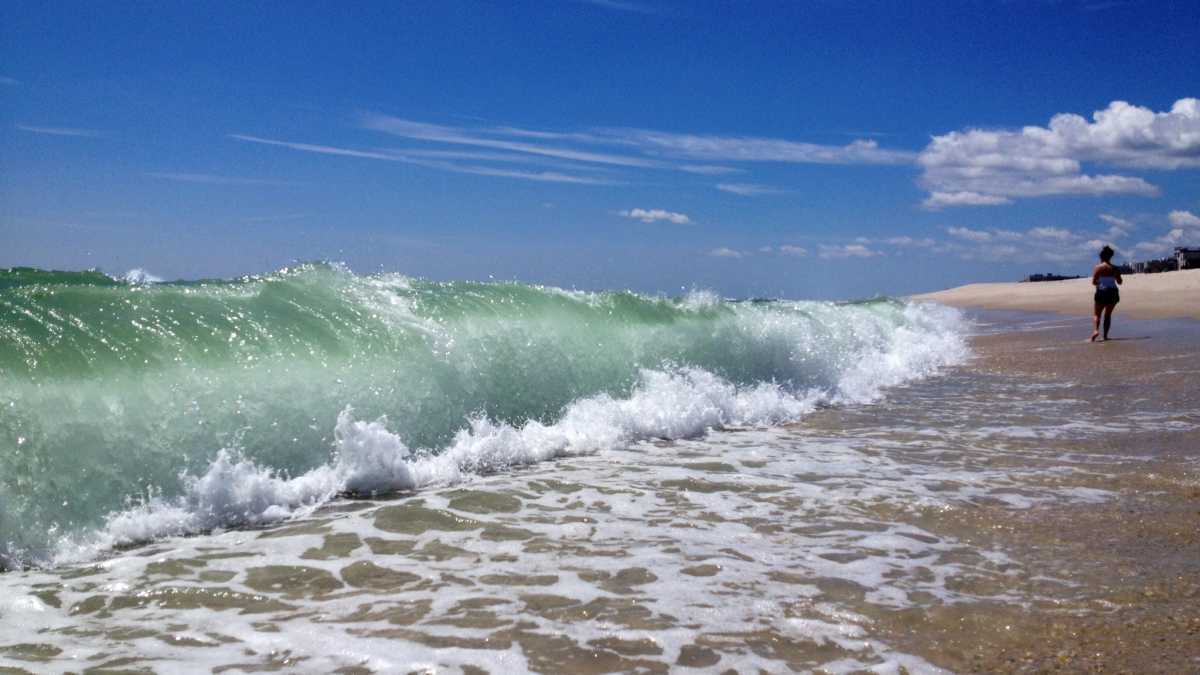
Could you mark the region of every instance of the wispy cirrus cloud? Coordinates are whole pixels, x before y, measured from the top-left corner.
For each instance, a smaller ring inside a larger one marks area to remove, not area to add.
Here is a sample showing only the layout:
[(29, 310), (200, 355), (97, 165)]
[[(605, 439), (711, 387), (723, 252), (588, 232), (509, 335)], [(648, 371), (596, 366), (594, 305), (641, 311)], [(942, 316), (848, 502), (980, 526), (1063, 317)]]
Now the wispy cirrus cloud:
[(655, 14), (660, 12), (657, 8), (641, 3), (629, 2), (625, 0), (575, 0), (578, 2), (610, 10), (625, 12), (644, 14)]
[(721, 191), (742, 196), (750, 197), (783, 193), (784, 191), (779, 189), (764, 185), (745, 183), (720, 183), (715, 187)]
[(237, 177), (200, 173), (166, 172), (145, 172), (146, 176), (177, 182), (218, 185), (274, 185), (278, 186), (294, 184), (287, 181), (268, 179)]
[[(405, 163), (453, 172), (555, 182), (601, 185), (620, 184), (636, 180), (635, 171), (668, 171), (710, 176), (747, 172), (747, 164), (759, 162), (849, 164), (889, 164), (912, 163), (916, 153), (881, 148), (875, 140), (856, 140), (846, 145), (822, 145), (784, 139), (738, 136), (705, 135), (622, 128), (599, 128), (571, 131), (534, 129), (508, 125), (467, 124), (461, 125), (438, 124), (367, 111), (357, 117), (357, 127), (408, 141), (402, 148), (351, 148), (334, 145), (263, 138), (246, 134), (230, 134), (233, 139), (307, 152)], [(783, 191), (750, 181), (718, 183), (717, 189), (745, 196), (765, 195)], [(556, 164), (556, 171), (494, 166), (498, 164)]]
[(1118, 100), (1092, 115), (1091, 122), (1080, 115), (1066, 113), (1055, 115), (1046, 127), (1027, 126), (1015, 131), (972, 129), (935, 136), (917, 159), (923, 171), (920, 183), (931, 193), (923, 205), (931, 209), (955, 206), (1001, 205), (1023, 198), (1064, 195), (1098, 196), (1120, 194), (1157, 197), (1159, 189), (1141, 177), (1127, 174), (1086, 174), (1086, 163), (1130, 169), (1175, 170), (1200, 167), (1200, 98), (1177, 99), (1169, 111), (1158, 112)]
[(501, 126), (471, 128), (416, 121), (377, 113), (365, 113), (360, 118), (360, 127), (417, 141), (472, 146), (552, 157), (567, 160), (632, 168), (676, 170), (700, 174), (717, 174), (743, 171), (735, 167), (691, 163), (695, 161), (845, 164), (903, 164), (915, 161), (916, 153), (881, 148), (875, 140), (859, 139), (845, 145), (825, 145), (773, 138), (693, 134), (631, 128), (603, 128), (569, 132)]
[(512, 170), (481, 165), (463, 164), (419, 157), (388, 150), (364, 150), (325, 145), (278, 140), (242, 134), (229, 134), (230, 138), (247, 142), (286, 148), (298, 151), (337, 156), (360, 158), (409, 164), (456, 173), (501, 177), (541, 182), (596, 185), (617, 183), (611, 179), (551, 171), (532, 171)]
[(38, 134), (68, 137), (78, 137), (97, 138), (103, 136), (104, 132), (91, 129), (63, 127), (53, 127), (24, 125), (18, 124), (15, 128), (28, 132)]
[(709, 251), (707, 255), (711, 257), (738, 259), (745, 258), (748, 254), (742, 251), (741, 251), (727, 247), (719, 247)]
[(368, 129), (416, 140), (499, 149), (576, 161), (628, 167), (649, 168), (670, 168), (669, 164), (657, 160), (584, 150), (560, 146), (550, 146), (501, 138), (488, 137), (482, 134), (448, 126), (413, 121), (386, 115), (368, 114), (363, 117), (362, 127)]
[(743, 136), (729, 136), (677, 133), (637, 129), (618, 129), (609, 131), (610, 137), (646, 150), (654, 150), (682, 158), (712, 161), (797, 163), (812, 164), (907, 164), (916, 160), (916, 154), (908, 151), (884, 149), (874, 140), (859, 139), (842, 146), (817, 144), (783, 139)]

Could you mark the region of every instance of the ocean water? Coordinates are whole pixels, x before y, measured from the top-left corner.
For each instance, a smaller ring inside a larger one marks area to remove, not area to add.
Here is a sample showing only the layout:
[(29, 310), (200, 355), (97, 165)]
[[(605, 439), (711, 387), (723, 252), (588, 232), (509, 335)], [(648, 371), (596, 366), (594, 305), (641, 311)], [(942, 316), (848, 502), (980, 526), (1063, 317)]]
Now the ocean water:
[(1173, 652), (1159, 617), (1194, 617), (1195, 544), (1159, 544), (1190, 524), (1199, 483), (1194, 441), (1200, 422), (1196, 335), (1177, 343), (1175, 326), (1104, 345), (1085, 345), (1071, 319), (967, 316), (943, 307), (884, 300), (845, 304), (779, 301), (731, 302), (701, 292), (671, 299), (498, 284), (432, 283), (395, 276), (359, 277), (332, 266), (308, 266), (256, 278), (188, 285), (20, 271), (3, 283), (3, 393), (0, 513), (9, 572), (0, 575), (0, 666), (22, 671), (243, 672), (726, 672), (933, 673), (1082, 667), (1075, 654), (1103, 654), (1108, 644), (1080, 644), (1085, 636), (1148, 635), (1144, 652), (1113, 642), (1138, 665), (1149, 650), (1179, 670), (1193, 663), (1185, 627)]
[(258, 277), (194, 283), (155, 283), (140, 269), (120, 280), (99, 274), (14, 270), (0, 273), (0, 564), (11, 567), (79, 562), (117, 546), (221, 528), (263, 525), (309, 511), (340, 494), (366, 495), (449, 484), (553, 458), (620, 448), (644, 439), (697, 437), (708, 429), (742, 425), (771, 426), (796, 421), (818, 406), (877, 400), (885, 387), (927, 375), (965, 356), (961, 320), (952, 310), (881, 300), (853, 304), (771, 301), (729, 302), (703, 291), (670, 300), (624, 292), (586, 293), (508, 283), (435, 283), (394, 275), (357, 276), (335, 265), (307, 265)]

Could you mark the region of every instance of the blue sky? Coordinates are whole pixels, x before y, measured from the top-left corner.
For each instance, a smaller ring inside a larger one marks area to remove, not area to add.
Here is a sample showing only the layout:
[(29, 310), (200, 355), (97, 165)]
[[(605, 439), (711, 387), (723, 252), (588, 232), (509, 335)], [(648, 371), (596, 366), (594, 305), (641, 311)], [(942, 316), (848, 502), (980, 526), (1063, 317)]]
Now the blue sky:
[(1112, 242), (1128, 260), (1155, 257), (1200, 238), (1200, 4), (1087, 0), (928, 3), (860, 2), (681, 2), (674, 0), (494, 2), (441, 1), (400, 3), (5, 3), (0, 9), (0, 264), (122, 272), (141, 267), (160, 277), (214, 277), (269, 271), (299, 260), (342, 260), (358, 272), (393, 271), (438, 279), (510, 279), (580, 288), (624, 288), (671, 293), (698, 286), (731, 295), (843, 298), (915, 292), (980, 280), (1010, 280), (1035, 271), (1087, 273), (1099, 242)]

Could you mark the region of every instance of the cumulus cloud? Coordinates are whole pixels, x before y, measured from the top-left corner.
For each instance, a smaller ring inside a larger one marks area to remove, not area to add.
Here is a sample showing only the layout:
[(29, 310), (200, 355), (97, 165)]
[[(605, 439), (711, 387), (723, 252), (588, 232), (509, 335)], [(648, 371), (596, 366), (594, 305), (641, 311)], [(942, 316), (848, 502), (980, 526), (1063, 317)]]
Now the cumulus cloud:
[(1188, 211), (1178, 210), (1174, 210), (1168, 216), (1168, 220), (1170, 224), (1178, 228), (1185, 228), (1189, 227), (1200, 228), (1200, 218)]
[(745, 257), (746, 253), (726, 247), (719, 247), (709, 251), (708, 255), (712, 257), (727, 258), (739, 259)]
[(1077, 114), (1056, 114), (1046, 127), (1028, 126), (1018, 131), (972, 129), (935, 136), (917, 159), (924, 172), (919, 182), (931, 193), (925, 204), (928, 208), (968, 205), (997, 205), (1021, 198), (1056, 195), (1088, 195), (1125, 194), (1155, 197), (1159, 190), (1138, 176), (1084, 173), (1084, 162), (1127, 168), (1168, 170), (1200, 167), (1200, 99), (1187, 98), (1176, 101), (1169, 112), (1157, 112), (1118, 100), (1092, 115), (1092, 122)]
[(682, 225), (692, 223), (691, 219), (686, 214), (668, 211), (663, 209), (649, 209), (635, 208), (630, 210), (620, 211), (619, 215), (629, 218), (640, 220), (645, 223), (653, 223), (659, 221), (664, 221)]
[(804, 257), (808, 255), (809, 251), (805, 248), (798, 246), (785, 244), (778, 247), (779, 252), (785, 255), (796, 257)]
[(1006, 197), (994, 195), (986, 195), (968, 191), (948, 192), (934, 191), (921, 203), (926, 209), (936, 210), (944, 207), (957, 206), (972, 206), (1009, 204), (1013, 201)]
[(1169, 255), (1175, 247), (1184, 245), (1186, 236), (1185, 230), (1181, 228), (1173, 228), (1164, 235), (1152, 240), (1140, 242), (1134, 245), (1132, 249), (1135, 254), (1140, 254), (1149, 257), (1156, 257)]
[(869, 248), (866, 245), (859, 243), (854, 244), (838, 245), (827, 245), (823, 244), (819, 245), (819, 256), (824, 259), (840, 259), (856, 257), (859, 258), (866, 258), (883, 255), (881, 253)]
[(718, 190), (742, 196), (747, 196), (751, 197), (755, 196), (781, 193), (781, 190), (767, 186), (755, 184), (743, 183), (720, 183), (716, 186)]

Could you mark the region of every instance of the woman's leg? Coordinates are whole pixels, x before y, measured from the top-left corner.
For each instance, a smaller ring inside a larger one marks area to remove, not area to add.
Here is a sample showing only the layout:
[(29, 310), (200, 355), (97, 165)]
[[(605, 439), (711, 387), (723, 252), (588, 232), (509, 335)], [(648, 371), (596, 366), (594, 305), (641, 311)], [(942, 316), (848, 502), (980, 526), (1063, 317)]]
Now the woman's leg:
[(1103, 329), (1103, 339), (1108, 341), (1108, 336), (1111, 324), (1111, 320), (1112, 314), (1115, 308), (1115, 304), (1111, 304), (1104, 307)]
[(1090, 338), (1091, 341), (1095, 341), (1100, 334), (1100, 324), (1101, 316), (1104, 306), (1098, 303), (1094, 303), (1094, 330)]

